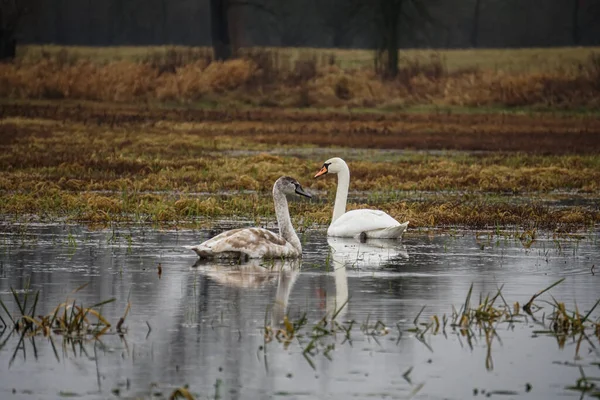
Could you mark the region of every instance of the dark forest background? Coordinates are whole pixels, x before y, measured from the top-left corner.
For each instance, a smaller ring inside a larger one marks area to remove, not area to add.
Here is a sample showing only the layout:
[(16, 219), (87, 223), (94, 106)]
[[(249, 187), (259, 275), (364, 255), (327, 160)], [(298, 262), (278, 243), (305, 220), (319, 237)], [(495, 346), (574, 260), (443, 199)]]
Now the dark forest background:
[[(381, 40), (397, 40), (398, 48), (531, 47), (585, 45), (600, 45), (600, 0), (295, 0), (28, 0), (0, 0), (1, 6), (2, 36), (12, 35), (18, 43), (51, 43), (63, 45), (151, 45), (174, 44), (198, 46), (211, 45), (211, 7), (225, 7), (231, 39), (235, 46), (284, 46), (370, 48), (382, 46)], [(388, 24), (397, 24), (396, 38), (385, 37), (381, 30), (390, 28)]]

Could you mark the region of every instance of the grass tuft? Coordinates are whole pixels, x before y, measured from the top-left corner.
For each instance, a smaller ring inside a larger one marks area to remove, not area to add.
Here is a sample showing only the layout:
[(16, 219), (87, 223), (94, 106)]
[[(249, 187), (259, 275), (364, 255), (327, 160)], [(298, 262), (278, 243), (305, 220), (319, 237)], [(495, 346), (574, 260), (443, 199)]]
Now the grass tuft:
[[(8, 308), (1, 299), (0, 305), (12, 324), (12, 331), (28, 337), (40, 335), (47, 337), (53, 335), (58, 335), (74, 340), (81, 340), (91, 338), (95, 339), (108, 332), (111, 326), (99, 310), (104, 305), (115, 301), (115, 298), (106, 300), (88, 307), (78, 305), (76, 299), (67, 299), (58, 305), (47, 315), (36, 315), (36, 310), (39, 298), (39, 291), (35, 291), (35, 299), (28, 310), (28, 303), (29, 287), (26, 288), (22, 297), (11, 287), (13, 298), (18, 310), (17, 316), (10, 313)], [(72, 292), (75, 293), (84, 288), (86, 284)]]

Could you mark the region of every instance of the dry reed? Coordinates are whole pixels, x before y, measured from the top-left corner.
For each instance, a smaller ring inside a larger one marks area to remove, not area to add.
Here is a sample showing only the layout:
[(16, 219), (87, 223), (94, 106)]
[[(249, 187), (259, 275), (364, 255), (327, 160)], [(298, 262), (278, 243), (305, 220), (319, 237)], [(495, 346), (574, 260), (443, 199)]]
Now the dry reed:
[(600, 107), (600, 55), (591, 52), (586, 61), (561, 65), (552, 70), (530, 71), (509, 71), (484, 69), (474, 66), (450, 71), (443, 56), (434, 54), (425, 58), (405, 59), (396, 79), (383, 81), (371, 67), (341, 68), (333, 56), (327, 57), (317, 53), (293, 60), (280, 56), (277, 51), (261, 50), (246, 51), (242, 58), (224, 62), (212, 62), (206, 53), (171, 49), (162, 54), (151, 54), (140, 60), (115, 60), (99, 63), (69, 54), (67, 50), (40, 59), (0, 65), (0, 96), (15, 99), (69, 99), (120, 102), (151, 101), (172, 101), (182, 103), (205, 101), (230, 105), (302, 107), (379, 107), (396, 109), (416, 105), (529, 107), (571, 109)]

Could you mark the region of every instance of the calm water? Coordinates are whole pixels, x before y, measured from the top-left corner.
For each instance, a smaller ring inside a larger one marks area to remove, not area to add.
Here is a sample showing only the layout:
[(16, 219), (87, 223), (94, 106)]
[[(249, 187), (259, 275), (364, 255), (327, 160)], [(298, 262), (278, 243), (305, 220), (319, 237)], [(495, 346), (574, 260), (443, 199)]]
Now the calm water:
[[(525, 304), (533, 294), (565, 276), (566, 280), (549, 293), (570, 309), (589, 310), (600, 296), (600, 232), (589, 233), (585, 238), (555, 241), (542, 235), (528, 249), (518, 240), (483, 236), (470, 232), (455, 234), (432, 234), (408, 232), (401, 243), (328, 240), (322, 231), (308, 231), (303, 236), (305, 258), (299, 263), (277, 264), (272, 273), (257, 264), (234, 267), (212, 264), (196, 264), (196, 255), (180, 247), (204, 240), (218, 231), (159, 231), (148, 229), (90, 231), (75, 225), (4, 227), (0, 237), (0, 298), (15, 313), (10, 287), (22, 289), (30, 280), (32, 290), (40, 290), (39, 313), (45, 314), (68, 297), (87, 306), (114, 297), (101, 311), (114, 325), (123, 314), (129, 298), (131, 309), (126, 320), (127, 333), (122, 337), (114, 334), (73, 346), (54, 334), (55, 353), (48, 338), (38, 337), (19, 343), (19, 336), (0, 331), (0, 399), (53, 399), (63, 395), (89, 399), (134, 398), (167, 398), (175, 388), (186, 384), (197, 398), (245, 399), (274, 398), (312, 399), (382, 398), (453, 399), (492, 397), (533, 399), (580, 398), (581, 393), (568, 389), (582, 375), (600, 378), (600, 343), (591, 331), (580, 346), (571, 338), (561, 347), (554, 337), (533, 332), (546, 329), (534, 321), (498, 325), (489, 356), (486, 341), (476, 330), (470, 347), (467, 338), (446, 326), (446, 334), (427, 332), (421, 339), (408, 330), (424, 305), (419, 322), (430, 322), (432, 316), (451, 315), (453, 305), (460, 308), (472, 283), (476, 302), (480, 294), (495, 293), (500, 285), (506, 302)], [(348, 342), (343, 332), (323, 338), (312, 356), (304, 357), (302, 350), (312, 340), (308, 336), (319, 319), (338, 310), (337, 321), (355, 321)], [(306, 313), (307, 325), (299, 331), (305, 335), (286, 346), (276, 340), (265, 344), (264, 325), (278, 326), (286, 313), (294, 322)], [(367, 334), (360, 325), (374, 326), (378, 320), (387, 325), (388, 333), (379, 337)], [(536, 301), (551, 313), (549, 294)], [(73, 296), (72, 291), (89, 281), (89, 286)]]

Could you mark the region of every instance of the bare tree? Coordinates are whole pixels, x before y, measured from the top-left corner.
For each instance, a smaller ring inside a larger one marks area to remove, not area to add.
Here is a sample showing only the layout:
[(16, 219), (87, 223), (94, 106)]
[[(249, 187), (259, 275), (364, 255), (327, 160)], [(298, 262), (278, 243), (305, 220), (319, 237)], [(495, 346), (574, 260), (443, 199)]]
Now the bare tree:
[(572, 5), (571, 14), (571, 34), (572, 44), (579, 45), (581, 40), (581, 35), (579, 19), (581, 4), (584, 2), (581, 0), (571, 0), (571, 7)]
[(306, 46), (315, 36), (315, 34), (321, 27), (315, 17), (319, 16), (320, 5), (316, 6), (316, 1), (310, 1), (304, 0), (300, 1), (268, 0), (254, 0), (253, 7), (259, 13), (249, 13), (259, 27), (266, 39), (271, 44), (285, 46)]
[(595, 33), (592, 31), (590, 37), (595, 37), (591, 41), (591, 43), (600, 44), (600, 29), (597, 27), (600, 26), (600, 2), (596, 1), (588, 5), (588, 7), (586, 11), (588, 24), (588, 28), (591, 32), (592, 27), (595, 27)]
[(17, 41), (16, 34), (19, 24), (24, 16), (31, 11), (31, 6), (30, 1), (22, 0), (0, 0), (0, 60), (14, 59), (16, 52), (16, 45)]
[(479, 24), (481, 13), (481, 8), (483, 0), (475, 0), (473, 11), (473, 17), (471, 31), (471, 47), (476, 48), (478, 47), (479, 39)]
[(210, 0), (211, 22), (211, 34), (214, 57), (217, 60), (225, 60), (230, 58), (232, 54), (230, 34), (229, 33), (229, 20), (228, 16), (229, 0)]
[(232, 43), (232, 36), (236, 36), (237, 39), (240, 34), (242, 20), (241, 13), (236, 7), (250, 7), (265, 12), (273, 14), (273, 11), (260, 0), (210, 0), (211, 24), (211, 34), (214, 57), (217, 60), (225, 60), (230, 58), (235, 55), (236, 51), (235, 44), (239, 45), (240, 40), (234, 41), (237, 43)]
[(317, 8), (317, 12), (321, 20), (321, 24), (330, 34), (332, 47), (342, 47), (347, 41), (349, 35), (358, 29), (360, 22), (359, 16), (363, 7), (363, 1), (359, 0), (319, 0), (319, 4)]
[(379, 41), (378, 48), (378, 56), (376, 61), (383, 62), (383, 73), (385, 77), (392, 78), (396, 77), (398, 73), (398, 59), (399, 38), (401, 31), (415, 31), (426, 25), (432, 23), (433, 19), (429, 12), (429, 6), (432, 0), (378, 0), (372, 2), (376, 4), (369, 3), (369, 6), (373, 6), (374, 17)]

